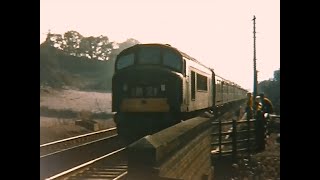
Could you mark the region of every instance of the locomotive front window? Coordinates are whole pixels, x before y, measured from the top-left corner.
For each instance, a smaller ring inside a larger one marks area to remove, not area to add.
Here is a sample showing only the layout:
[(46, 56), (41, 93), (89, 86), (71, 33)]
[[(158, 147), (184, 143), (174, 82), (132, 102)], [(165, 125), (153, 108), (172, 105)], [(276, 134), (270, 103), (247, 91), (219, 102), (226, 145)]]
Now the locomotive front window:
[(180, 56), (176, 53), (172, 51), (165, 51), (163, 54), (163, 64), (172, 68), (175, 70), (179, 71), (177, 72), (182, 72), (182, 61)]
[(161, 55), (160, 54), (160, 48), (156, 47), (144, 47), (140, 49), (138, 57), (139, 57), (139, 63), (142, 64), (160, 64)]
[(117, 62), (117, 68), (118, 70), (130, 66), (134, 64), (134, 54), (131, 53), (131, 54), (124, 55), (119, 57), (118, 61)]

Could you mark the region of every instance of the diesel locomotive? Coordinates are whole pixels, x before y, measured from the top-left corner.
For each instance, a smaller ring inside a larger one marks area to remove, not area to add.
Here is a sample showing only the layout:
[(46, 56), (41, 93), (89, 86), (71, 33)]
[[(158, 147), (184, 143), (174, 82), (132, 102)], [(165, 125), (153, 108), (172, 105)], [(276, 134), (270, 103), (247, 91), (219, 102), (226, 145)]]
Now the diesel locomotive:
[(129, 136), (134, 135), (141, 135), (155, 132), (180, 122), (191, 114), (209, 109), (214, 110), (220, 106), (240, 101), (245, 99), (247, 91), (238, 85), (215, 74), (213, 69), (205, 66), (200, 62), (181, 51), (167, 44), (162, 44), (155, 43), (151, 44), (138, 44), (124, 50), (118, 54), (115, 63), (115, 69), (112, 81), (112, 111), (115, 112), (114, 120), (116, 124), (119, 135)]

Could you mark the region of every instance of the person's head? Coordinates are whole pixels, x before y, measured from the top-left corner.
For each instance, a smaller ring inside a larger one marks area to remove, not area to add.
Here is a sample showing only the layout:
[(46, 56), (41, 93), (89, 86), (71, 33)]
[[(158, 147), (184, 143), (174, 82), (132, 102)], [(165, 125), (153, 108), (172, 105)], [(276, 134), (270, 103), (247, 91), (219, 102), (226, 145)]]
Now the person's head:
[(247, 97), (251, 97), (252, 96), (251, 92), (247, 92)]
[(265, 96), (264, 93), (260, 93), (259, 95), (261, 98), (262, 100)]
[(255, 101), (259, 103), (261, 102), (261, 97), (260, 96), (256, 96)]

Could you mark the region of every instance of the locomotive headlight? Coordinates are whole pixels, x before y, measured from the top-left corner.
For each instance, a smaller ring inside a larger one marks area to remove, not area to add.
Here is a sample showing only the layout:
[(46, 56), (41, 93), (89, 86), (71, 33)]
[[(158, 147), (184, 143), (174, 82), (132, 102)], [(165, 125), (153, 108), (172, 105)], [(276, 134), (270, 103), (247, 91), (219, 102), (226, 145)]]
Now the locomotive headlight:
[(128, 87), (127, 84), (124, 84), (123, 87), (123, 91), (127, 91)]
[(161, 91), (165, 91), (165, 84), (162, 84), (161, 87)]

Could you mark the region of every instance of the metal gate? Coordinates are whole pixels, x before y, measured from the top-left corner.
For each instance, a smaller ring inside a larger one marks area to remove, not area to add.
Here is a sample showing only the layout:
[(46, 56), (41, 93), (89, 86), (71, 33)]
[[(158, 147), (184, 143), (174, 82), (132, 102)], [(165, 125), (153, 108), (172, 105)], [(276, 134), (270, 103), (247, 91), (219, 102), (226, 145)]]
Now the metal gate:
[(212, 156), (212, 160), (214, 168), (214, 172), (215, 179), (227, 179), (226, 175), (232, 175), (232, 164), (237, 164), (240, 157), (244, 157), (245, 156), (250, 157), (250, 155), (260, 151), (264, 150), (265, 146), (265, 142), (267, 122), (265, 118), (263, 117), (262, 112), (257, 112), (255, 119), (249, 119), (249, 118), (238, 120), (236, 118), (232, 118), (232, 120), (226, 121), (222, 119), (212, 123), (214, 132), (212, 133), (213, 141), (211, 145), (213, 150), (211, 152)]

